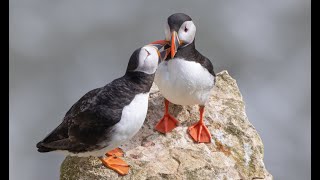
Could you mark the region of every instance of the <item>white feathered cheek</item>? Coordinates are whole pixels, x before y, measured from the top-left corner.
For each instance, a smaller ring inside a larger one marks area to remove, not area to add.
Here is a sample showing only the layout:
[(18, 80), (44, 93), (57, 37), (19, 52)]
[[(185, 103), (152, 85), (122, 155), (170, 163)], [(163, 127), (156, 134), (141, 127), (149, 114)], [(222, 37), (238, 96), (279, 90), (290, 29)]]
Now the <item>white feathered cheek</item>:
[(192, 21), (187, 21), (183, 23), (180, 28), (178, 34), (180, 40), (184, 42), (184, 44), (188, 44), (192, 43), (195, 37), (196, 29), (196, 27)]
[(153, 47), (151, 47), (145, 46), (141, 51), (139, 55), (139, 64), (136, 70), (136, 71), (140, 71), (148, 74), (152, 74), (156, 71), (158, 64), (158, 55), (156, 51)]

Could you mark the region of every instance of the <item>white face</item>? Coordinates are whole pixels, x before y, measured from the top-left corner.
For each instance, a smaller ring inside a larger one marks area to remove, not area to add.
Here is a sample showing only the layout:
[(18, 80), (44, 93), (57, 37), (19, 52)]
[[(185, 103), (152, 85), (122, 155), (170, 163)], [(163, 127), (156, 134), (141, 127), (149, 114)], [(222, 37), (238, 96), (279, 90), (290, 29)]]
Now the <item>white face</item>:
[[(184, 43), (185, 44), (189, 44), (193, 42), (195, 37), (196, 29), (196, 27), (192, 21), (185, 21), (181, 26), (178, 32), (177, 31), (178, 35), (180, 41), (181, 39)], [(170, 28), (168, 24), (169, 23), (166, 23), (165, 32), (166, 40), (170, 41), (171, 39), (171, 35)]]
[(156, 47), (149, 45), (146, 46), (142, 47), (139, 54), (139, 64), (137, 68), (133, 71), (138, 71), (143, 72), (147, 74), (154, 74), (158, 66), (159, 57), (158, 54)]

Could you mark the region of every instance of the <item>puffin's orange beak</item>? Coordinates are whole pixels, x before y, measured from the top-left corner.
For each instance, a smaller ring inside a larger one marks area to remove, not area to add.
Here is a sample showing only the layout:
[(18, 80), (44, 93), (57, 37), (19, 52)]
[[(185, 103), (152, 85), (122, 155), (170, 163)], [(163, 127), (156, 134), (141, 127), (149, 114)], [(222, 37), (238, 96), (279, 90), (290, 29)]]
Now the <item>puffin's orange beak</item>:
[(159, 40), (155, 41), (149, 44), (151, 45), (155, 47), (156, 47), (158, 54), (159, 57), (161, 61), (165, 60), (167, 57), (170, 51), (169, 45), (169, 41), (163, 40)]
[[(164, 45), (168, 44), (168, 41), (164, 40), (159, 40), (155, 41), (149, 44), (156, 45), (160, 45), (164, 46)], [(160, 49), (160, 48), (159, 47), (159, 49)]]
[(177, 32), (176, 31), (172, 31), (171, 36), (171, 50), (170, 48), (171, 53), (171, 57), (172, 59), (175, 55), (180, 44), (180, 43)]

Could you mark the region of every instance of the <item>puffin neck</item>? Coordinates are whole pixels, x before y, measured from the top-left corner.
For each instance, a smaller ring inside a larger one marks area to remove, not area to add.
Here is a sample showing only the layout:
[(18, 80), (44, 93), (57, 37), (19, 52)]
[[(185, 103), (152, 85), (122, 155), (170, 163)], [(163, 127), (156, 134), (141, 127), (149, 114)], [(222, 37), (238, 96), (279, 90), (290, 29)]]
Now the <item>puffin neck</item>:
[(195, 53), (196, 49), (195, 48), (195, 40), (193, 40), (193, 42), (185, 46), (183, 46), (179, 47), (177, 52), (175, 56), (177, 58), (181, 57), (185, 57), (187, 53), (188, 54), (192, 54)]
[(127, 80), (133, 83), (143, 87), (146, 91), (149, 91), (152, 85), (154, 78), (155, 74), (147, 74), (142, 72), (134, 71), (127, 71), (125, 75), (124, 75)]

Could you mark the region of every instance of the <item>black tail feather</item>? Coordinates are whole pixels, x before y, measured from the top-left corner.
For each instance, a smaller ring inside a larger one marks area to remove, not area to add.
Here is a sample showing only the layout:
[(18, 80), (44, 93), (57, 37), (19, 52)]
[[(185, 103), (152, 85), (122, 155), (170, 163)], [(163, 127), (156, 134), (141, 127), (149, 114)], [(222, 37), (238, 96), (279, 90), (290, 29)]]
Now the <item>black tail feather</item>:
[(37, 143), (36, 147), (38, 148), (38, 152), (44, 153), (47, 152), (53, 151), (56, 149), (48, 148), (43, 145), (44, 144), (41, 140), (41, 142)]
[(57, 150), (60, 148), (57, 148), (49, 146), (52, 142), (58, 141), (62, 139), (68, 138), (68, 127), (63, 125), (65, 124), (62, 122), (61, 124), (46, 136), (43, 140), (38, 143), (37, 143), (36, 147), (37, 147), (39, 152), (48, 152)]

